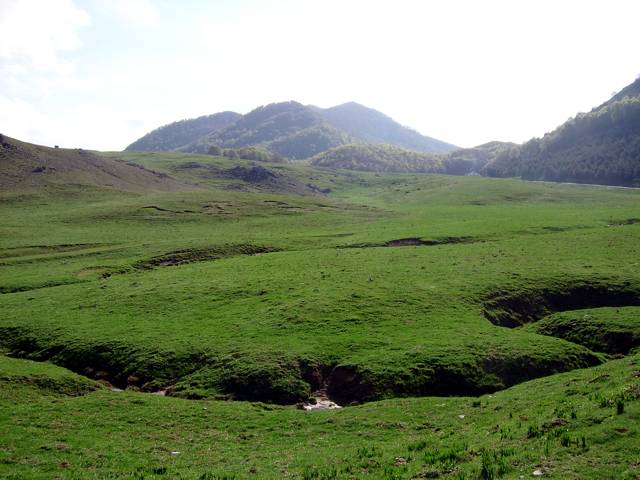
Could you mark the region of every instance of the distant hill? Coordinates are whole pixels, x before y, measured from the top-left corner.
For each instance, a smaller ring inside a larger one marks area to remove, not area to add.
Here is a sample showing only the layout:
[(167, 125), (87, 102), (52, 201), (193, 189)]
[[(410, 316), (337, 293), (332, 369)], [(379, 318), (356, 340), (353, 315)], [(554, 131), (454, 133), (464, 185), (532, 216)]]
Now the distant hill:
[(105, 157), (83, 149), (71, 149), (53, 148), (31, 144), (0, 135), (0, 190), (4, 192), (11, 191), (25, 191), (50, 187), (65, 189), (72, 187), (85, 186), (135, 192), (152, 191), (171, 191), (190, 188), (165, 175), (148, 170), (142, 167)]
[(323, 150), (347, 143), (351, 140), (349, 136), (331, 126), (313, 109), (296, 102), (292, 101), (272, 104), (260, 107), (239, 118), (232, 124), (227, 127), (210, 133), (189, 144), (179, 150), (194, 153), (206, 153), (211, 145), (215, 145), (224, 148), (237, 148), (253, 146), (261, 146), (283, 156), (293, 159), (301, 159), (309, 157)]
[(454, 175), (462, 175), (477, 174), (490, 162), (502, 153), (519, 146), (513, 143), (493, 141), (473, 148), (463, 149), (458, 149), (448, 153), (435, 154), (405, 149), (393, 145), (377, 144), (351, 144), (337, 147), (321, 153), (311, 159), (311, 164), (320, 167), (353, 170), (381, 172), (416, 173), (442, 173)]
[(531, 180), (542, 180), (634, 186), (640, 186), (640, 78), (603, 104), (587, 113), (581, 113), (566, 122), (555, 130), (541, 138), (532, 139), (521, 146), (501, 153), (484, 167), (483, 174), (499, 177), (520, 177)]
[(430, 137), (424, 136), (414, 130), (401, 125), (382, 113), (354, 102), (350, 102), (319, 111), (324, 118), (337, 129), (341, 129), (361, 142), (375, 144), (389, 144), (417, 151), (438, 153), (451, 151), (457, 148), (453, 145)]
[(311, 164), (318, 167), (353, 170), (380, 172), (427, 173), (445, 173), (445, 167), (442, 158), (434, 154), (413, 151), (390, 145), (377, 144), (373, 145), (367, 144), (350, 144), (331, 149), (318, 155), (311, 159)]
[(160, 127), (142, 137), (127, 147), (126, 150), (135, 151), (166, 151), (173, 150), (195, 141), (201, 137), (215, 131), (228, 126), (241, 117), (238, 113), (227, 111), (211, 115), (203, 116), (194, 119), (182, 120)]
[[(193, 153), (206, 153), (212, 145), (222, 148), (236, 148), (259, 146), (291, 159), (305, 159), (332, 148), (353, 143), (386, 143), (427, 152), (443, 152), (453, 150), (454, 146), (422, 135), (415, 131), (402, 126), (384, 114), (355, 103), (349, 103), (327, 109), (304, 105), (291, 101), (261, 106), (245, 115), (236, 117), (228, 124), (203, 133), (180, 144), (187, 137), (176, 134), (186, 129), (195, 135), (195, 129), (190, 127), (200, 119), (178, 122), (158, 129), (130, 145), (127, 150), (147, 149), (152, 144), (158, 150), (176, 150)], [(162, 138), (172, 133), (171, 141)], [(202, 125), (201, 132), (206, 128)]]
[(486, 165), (495, 160), (497, 156), (505, 152), (518, 147), (520, 145), (509, 142), (492, 141), (472, 148), (457, 149), (446, 154), (445, 161), (447, 165), (447, 173), (457, 175), (479, 174), (484, 171)]

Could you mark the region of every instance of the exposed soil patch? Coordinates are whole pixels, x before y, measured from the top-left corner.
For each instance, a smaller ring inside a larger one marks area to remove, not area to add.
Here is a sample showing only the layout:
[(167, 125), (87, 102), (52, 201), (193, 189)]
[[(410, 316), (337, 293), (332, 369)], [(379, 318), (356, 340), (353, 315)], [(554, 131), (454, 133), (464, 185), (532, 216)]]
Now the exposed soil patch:
[(586, 280), (582, 279), (550, 284), (516, 291), (498, 291), (490, 293), (484, 300), (484, 314), (487, 319), (496, 325), (513, 328), (539, 320), (551, 313), (572, 310), (601, 307), (640, 306), (640, 285), (631, 283), (627, 281), (615, 282), (610, 282), (603, 280)]
[(261, 183), (277, 177), (277, 174), (261, 166), (245, 167), (241, 166), (237, 166), (223, 172), (227, 175), (233, 178), (238, 178), (251, 183)]
[(181, 265), (189, 263), (214, 260), (227, 257), (243, 255), (253, 255), (278, 251), (278, 249), (268, 246), (262, 246), (247, 244), (238, 244), (234, 245), (224, 245), (206, 248), (199, 248), (179, 250), (171, 252), (138, 262), (133, 267), (143, 269), (149, 269), (159, 267), (165, 267)]
[(0, 285), (0, 294), (6, 294), (23, 292), (37, 290), (41, 289), (73, 284), (81, 282), (79, 280), (65, 280), (67, 281), (55, 282), (46, 282), (42, 284), (34, 285), (8, 286), (4, 286)]
[(418, 238), (407, 238), (401, 239), (393, 240), (386, 242), (385, 246), (390, 247), (412, 246), (421, 245), (425, 245), (425, 241)]
[(43, 245), (34, 245), (14, 247), (7, 248), (0, 250), (0, 258), (6, 258), (44, 254), (50, 253), (69, 252), (94, 248), (111, 245), (107, 243), (79, 243), (75, 244)]
[(610, 226), (620, 226), (629, 225), (640, 224), (640, 218), (631, 218), (627, 219), (614, 221), (613, 222), (608, 225)]
[[(227, 178), (240, 180), (244, 182), (268, 191), (293, 193), (301, 195), (322, 195), (329, 192), (318, 188), (310, 184), (305, 184), (296, 178), (288, 175), (284, 173), (268, 169), (260, 165), (252, 166), (237, 166), (230, 169), (221, 171), (220, 176)], [(242, 188), (242, 185), (236, 185), (237, 188)]]
[(449, 236), (430, 239), (426, 239), (417, 237), (413, 237), (390, 240), (385, 242), (371, 243), (361, 243), (346, 245), (342, 245), (335, 248), (364, 248), (387, 247), (421, 246), (435, 246), (448, 244), (471, 243), (479, 241), (477, 238), (469, 236), (456, 237)]
[(154, 205), (150, 205), (148, 206), (140, 207), (143, 209), (149, 209), (161, 212), (165, 212), (178, 214), (187, 213), (198, 213), (192, 210), (173, 210), (160, 207)]

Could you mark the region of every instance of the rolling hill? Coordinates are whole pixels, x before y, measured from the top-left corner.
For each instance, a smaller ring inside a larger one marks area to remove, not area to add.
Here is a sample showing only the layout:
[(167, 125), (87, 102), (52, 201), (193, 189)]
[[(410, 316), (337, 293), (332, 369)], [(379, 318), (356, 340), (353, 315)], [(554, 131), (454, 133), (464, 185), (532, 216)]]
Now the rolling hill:
[(154, 172), (138, 165), (105, 157), (83, 149), (73, 149), (53, 148), (31, 144), (0, 135), (0, 187), (3, 192), (15, 191), (20, 192), (45, 189), (49, 187), (55, 187), (63, 189), (89, 187), (93, 187), (135, 192), (162, 191), (174, 191), (191, 188), (166, 175)]
[(485, 166), (484, 173), (490, 176), (501, 177), (520, 177), (524, 179), (633, 186), (640, 186), (640, 78), (615, 95), (610, 100), (586, 113), (580, 113), (543, 137), (530, 140), (518, 148), (510, 149), (500, 154)]
[[(423, 135), (399, 124), (382, 113), (355, 103), (349, 103), (326, 109), (303, 105), (297, 102), (289, 101), (259, 107), (245, 115), (234, 118), (229, 124), (206, 131), (203, 122), (198, 124), (198, 136), (191, 124), (199, 119), (174, 123), (156, 130), (127, 147), (128, 151), (147, 151), (150, 145), (159, 151), (176, 150), (192, 153), (206, 153), (212, 145), (222, 148), (237, 148), (253, 146), (265, 147), (280, 155), (296, 160), (309, 158), (317, 154), (338, 146), (355, 143), (373, 144), (384, 143), (425, 152), (444, 152), (454, 150), (454, 146)], [(175, 131), (181, 131), (189, 127), (190, 138), (179, 145), (187, 136), (174, 135)]]

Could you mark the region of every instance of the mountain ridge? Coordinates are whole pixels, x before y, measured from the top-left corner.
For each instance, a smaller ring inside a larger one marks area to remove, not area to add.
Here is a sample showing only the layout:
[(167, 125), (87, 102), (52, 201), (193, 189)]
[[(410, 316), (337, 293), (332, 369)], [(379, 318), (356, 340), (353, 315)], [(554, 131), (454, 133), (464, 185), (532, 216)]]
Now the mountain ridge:
[[(192, 153), (206, 153), (210, 147), (235, 148), (258, 146), (270, 149), (276, 153), (295, 160), (310, 158), (331, 148), (354, 143), (377, 144), (389, 144), (422, 152), (443, 153), (457, 149), (454, 145), (423, 135), (412, 129), (401, 125), (383, 113), (354, 102), (350, 102), (325, 109), (311, 105), (304, 105), (295, 101), (287, 101), (260, 106), (246, 114), (224, 119), (231, 121), (202, 135), (204, 120), (221, 114), (200, 117), (196, 119), (179, 121), (154, 130), (131, 144), (124, 150), (133, 151), (163, 151), (174, 150)], [(164, 136), (170, 136), (175, 130), (192, 128), (190, 134), (178, 136), (180, 140), (189, 139), (180, 145), (175, 141), (167, 141)]]

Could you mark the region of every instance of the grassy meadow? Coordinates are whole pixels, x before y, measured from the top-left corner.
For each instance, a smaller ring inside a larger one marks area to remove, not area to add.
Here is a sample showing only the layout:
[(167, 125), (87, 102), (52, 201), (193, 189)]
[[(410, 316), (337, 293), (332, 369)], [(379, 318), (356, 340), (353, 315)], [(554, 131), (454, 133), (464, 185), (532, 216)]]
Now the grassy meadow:
[[(301, 478), (308, 479), (529, 478), (536, 469), (551, 478), (639, 478), (640, 443), (637, 430), (640, 399), (640, 190), (453, 176), (360, 173), (317, 169), (301, 164), (263, 164), (271, 173), (259, 182), (241, 177), (256, 165), (240, 160), (173, 153), (117, 153), (107, 155), (173, 177), (185, 187), (171, 192), (126, 193), (115, 189), (55, 186), (0, 193), (0, 361), (0, 478), (182, 478), (186, 479)], [(322, 394), (346, 408), (308, 413), (294, 406)]]

